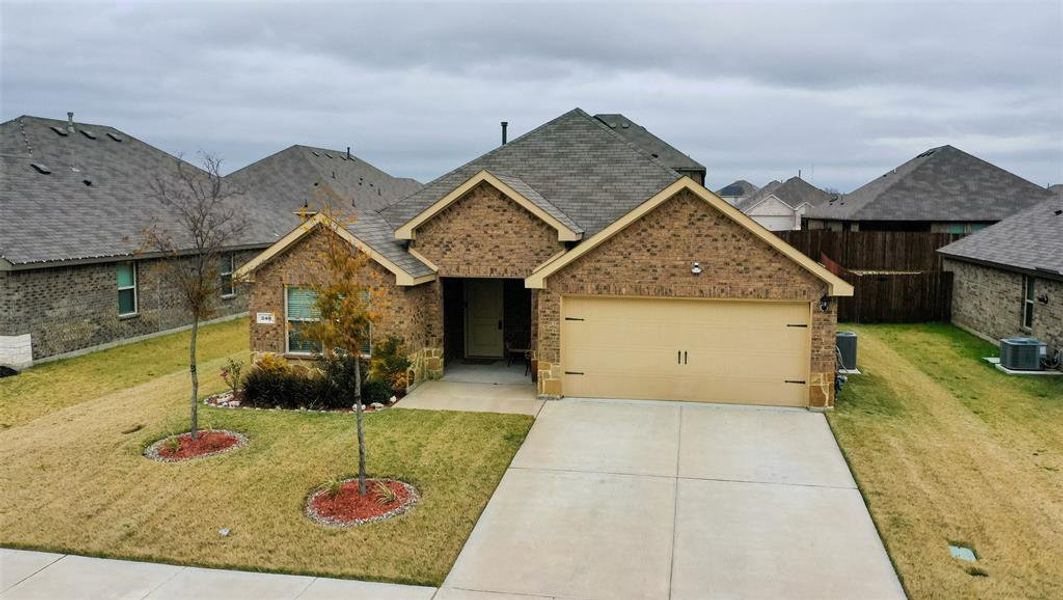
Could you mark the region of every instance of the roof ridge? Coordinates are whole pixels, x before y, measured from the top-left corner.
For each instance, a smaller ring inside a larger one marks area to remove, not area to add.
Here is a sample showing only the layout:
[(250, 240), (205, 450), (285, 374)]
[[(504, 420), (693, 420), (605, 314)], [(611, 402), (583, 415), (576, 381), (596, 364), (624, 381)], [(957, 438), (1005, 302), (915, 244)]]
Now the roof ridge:
[[(658, 139), (669, 147), (698, 165), (700, 165), (707, 170), (707, 167), (682, 150), (674, 146), (670, 143), (654, 133), (640, 123), (636, 122), (622, 113), (599, 113), (599, 115), (593, 115), (593, 119), (606, 126), (611, 131), (617, 135), (623, 136), (607, 125), (597, 117), (600, 115), (602, 116), (613, 115), (624, 118), (630, 124), (640, 128), (648, 134)], [(659, 158), (653, 156), (653, 153), (649, 153), (651, 157), (660, 160)], [(674, 171), (671, 167), (667, 167)]]
[[(425, 183), (423, 187), (428, 187), (437, 181), (441, 180), (458, 172), (471, 163), (484, 159), (504, 149), (510, 145), (519, 143), (529, 136), (567, 117), (572, 114), (579, 114), (588, 115), (581, 108), (576, 107), (542, 124), (515, 138), (461, 164), (447, 172)], [(415, 191), (408, 195), (388, 203), (377, 209), (376, 212), (381, 213), (399, 204), (417, 192)]]
[[(576, 109), (600, 128), (606, 131), (611, 135), (633, 149), (637, 152), (664, 169), (668, 172), (675, 175), (677, 179), (683, 176), (676, 170), (670, 167), (650, 152), (642, 148), (619, 133), (597, 118), (588, 114), (580, 109)], [(624, 118), (633, 124), (633, 121), (625, 116)], [(623, 116), (620, 112), (615, 114)], [(640, 128), (642, 126), (636, 123)]]

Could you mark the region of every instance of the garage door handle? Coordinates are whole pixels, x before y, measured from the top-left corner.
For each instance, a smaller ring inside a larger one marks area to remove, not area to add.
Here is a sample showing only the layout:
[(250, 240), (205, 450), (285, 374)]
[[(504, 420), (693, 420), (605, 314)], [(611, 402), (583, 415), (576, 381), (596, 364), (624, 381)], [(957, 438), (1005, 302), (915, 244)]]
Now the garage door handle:
[(683, 354), (683, 363), (686, 364), (687, 364), (687, 351), (684, 351)]
[(677, 351), (677, 364), (681, 364), (681, 361), (682, 351)]
[(790, 384), (799, 384), (803, 385), (806, 384), (806, 380), (785, 380), (785, 383)]

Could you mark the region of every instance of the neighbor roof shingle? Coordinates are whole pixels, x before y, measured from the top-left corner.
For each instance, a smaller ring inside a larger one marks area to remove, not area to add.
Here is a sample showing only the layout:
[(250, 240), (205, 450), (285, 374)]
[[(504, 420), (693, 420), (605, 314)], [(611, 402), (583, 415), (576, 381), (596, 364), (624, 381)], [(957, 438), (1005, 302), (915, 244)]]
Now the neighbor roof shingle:
[(784, 182), (773, 181), (755, 192), (736, 203), (736, 207), (744, 212), (761, 202), (764, 198), (773, 195), (792, 208), (796, 208), (806, 202), (812, 206), (817, 206), (829, 201), (831, 197), (828, 193), (795, 176)]
[(1018, 176), (951, 146), (946, 145), (928, 150), (852, 192), (808, 211), (807, 217), (816, 219), (854, 221), (880, 221), (991, 222), (998, 221), (1040, 202), (1049, 195), (1044, 189)]
[[(0, 256), (15, 265), (20, 265), (131, 256), (143, 248), (143, 231), (156, 223), (166, 228), (170, 211), (154, 196), (151, 185), (155, 176), (171, 183), (176, 183), (177, 158), (112, 127), (77, 123), (74, 132), (67, 132), (67, 121), (22, 116), (0, 125)], [(247, 229), (230, 246), (262, 246), (272, 241), (268, 220), (252, 209), (247, 209)], [(50, 173), (42, 174), (33, 164), (46, 165)], [(192, 172), (204, 175), (196, 166), (184, 163)], [(234, 202), (252, 202), (246, 198), (233, 198)]]
[(941, 254), (959, 259), (995, 264), (1003, 267), (1031, 271), (1043, 271), (1057, 276), (1063, 276), (1063, 196), (1053, 195), (1049, 199), (971, 235), (965, 237), (938, 250)]
[(611, 129), (678, 172), (695, 171), (705, 173), (706, 167), (641, 126), (621, 114), (598, 114), (593, 117), (604, 123)]
[(610, 129), (603, 123), (577, 108), (556, 118), (436, 179), (414, 194), (381, 210), (381, 214), (395, 227), (406, 222), (482, 170), (518, 178), (589, 236), (605, 227), (680, 177), (676, 171)]
[(718, 196), (732, 198), (744, 198), (760, 189), (755, 185), (745, 180), (737, 180), (715, 191)]
[(248, 190), (272, 218), (276, 228), (285, 234), (301, 222), (296, 212), (307, 202), (316, 210), (322, 208), (321, 204), (331, 200), (331, 194), (315, 192), (315, 188), (329, 188), (337, 197), (339, 206), (331, 206), (337, 217), (349, 218), (353, 221), (347, 228), (351, 233), (414, 277), (431, 274), (431, 269), (406, 251), (402, 243), (395, 238), (393, 228), (375, 210), (381, 206), (399, 199), (422, 188), (421, 184), (413, 179), (394, 177), (355, 156), (347, 157), (346, 152), (295, 145), (253, 163), (226, 177), (237, 186)]

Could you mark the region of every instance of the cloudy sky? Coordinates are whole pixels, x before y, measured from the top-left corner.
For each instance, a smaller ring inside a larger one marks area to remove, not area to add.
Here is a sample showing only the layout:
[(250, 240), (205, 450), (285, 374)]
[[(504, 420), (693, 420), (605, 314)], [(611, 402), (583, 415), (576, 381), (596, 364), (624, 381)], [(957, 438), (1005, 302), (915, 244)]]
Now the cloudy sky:
[(170, 152), (214, 151), (232, 170), (294, 143), (346, 148), (393, 174), (429, 180), (497, 145), (501, 119), (515, 136), (575, 106), (591, 112), (622, 112), (708, 166), (710, 188), (744, 177), (758, 184), (798, 172), (819, 185), (850, 190), (927, 148), (950, 143), (1040, 184), (1063, 182), (1063, 2), (747, 2), (680, 4), (435, 3), (195, 2), (26, 3), (1, 0), (0, 115), (5, 120), (24, 114), (64, 118), (69, 109), (82, 121), (112, 125)]

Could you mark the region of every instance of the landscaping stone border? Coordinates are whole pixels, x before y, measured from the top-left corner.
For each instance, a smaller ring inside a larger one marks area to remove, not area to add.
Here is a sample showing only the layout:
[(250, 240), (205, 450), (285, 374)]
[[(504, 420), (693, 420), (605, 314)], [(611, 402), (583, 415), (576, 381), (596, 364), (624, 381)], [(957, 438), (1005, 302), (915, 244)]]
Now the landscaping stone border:
[[(212, 395), (203, 399), (203, 404), (210, 407), (226, 409), (269, 410), (296, 412), (331, 413), (351, 413), (355, 412), (353, 406), (349, 408), (325, 409), (309, 409), (305, 408), (295, 409), (286, 409), (278, 407), (272, 407), (242, 406), (238, 401), (233, 401), (233, 395), (231, 391), (221, 393)], [(374, 407), (369, 404), (363, 405), (363, 412), (367, 414), (391, 408), (397, 405), (402, 398), (396, 398), (395, 402), (388, 404), (383, 404), (379, 407)]]
[[(403, 481), (387, 478), (373, 478), (367, 480), (367, 485), (373, 482), (396, 482), (406, 489), (408, 496), (402, 504), (382, 514), (363, 519), (357, 519), (350, 521), (343, 521), (318, 514), (313, 505), (313, 501), (321, 494), (325, 492), (328, 484), (321, 485), (309, 494), (304, 504), (304, 514), (312, 521), (320, 525), (333, 528), (348, 528), (381, 521), (396, 517), (408, 511), (419, 502), (420, 496), (416, 488), (410, 484)], [(341, 485), (357, 480), (357, 476), (340, 481)]]
[(187, 462), (218, 455), (230, 452), (246, 446), (249, 442), (248, 438), (244, 435), (235, 431), (220, 429), (207, 429), (198, 431), (200, 433), (215, 432), (229, 435), (237, 439), (236, 443), (224, 449), (188, 458), (176, 459), (163, 456), (160, 452), (166, 442), (173, 438), (189, 434), (185, 432), (167, 436), (158, 440), (146, 448), (143, 453), (145, 457), (158, 462), (171, 463), (176, 463)]

